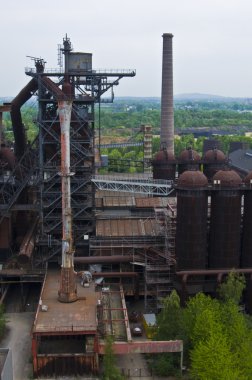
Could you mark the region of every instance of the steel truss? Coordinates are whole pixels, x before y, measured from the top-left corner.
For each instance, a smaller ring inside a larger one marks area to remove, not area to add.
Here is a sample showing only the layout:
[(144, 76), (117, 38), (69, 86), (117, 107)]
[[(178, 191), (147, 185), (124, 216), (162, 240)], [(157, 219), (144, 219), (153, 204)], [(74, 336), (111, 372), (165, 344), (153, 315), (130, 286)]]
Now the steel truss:
[(118, 176), (110, 176), (96, 175), (92, 177), (92, 181), (96, 186), (100, 190), (106, 190), (118, 192), (140, 193), (144, 194), (155, 195), (168, 196), (173, 190), (173, 181), (165, 180), (153, 180), (152, 178), (146, 179), (142, 178), (136, 179), (138, 178), (125, 178)]

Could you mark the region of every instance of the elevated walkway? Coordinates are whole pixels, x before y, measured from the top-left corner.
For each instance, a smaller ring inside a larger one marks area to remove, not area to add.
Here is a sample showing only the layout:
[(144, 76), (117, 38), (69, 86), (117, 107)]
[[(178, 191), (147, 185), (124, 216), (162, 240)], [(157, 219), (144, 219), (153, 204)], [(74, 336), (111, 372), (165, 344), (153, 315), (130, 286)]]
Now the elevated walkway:
[(150, 177), (148, 178), (139, 177), (126, 178), (122, 176), (118, 175), (108, 176), (110, 175), (94, 175), (91, 179), (96, 186), (99, 190), (105, 190), (117, 192), (138, 193), (150, 195), (164, 196), (168, 196), (173, 190), (173, 181), (169, 180), (155, 180)]

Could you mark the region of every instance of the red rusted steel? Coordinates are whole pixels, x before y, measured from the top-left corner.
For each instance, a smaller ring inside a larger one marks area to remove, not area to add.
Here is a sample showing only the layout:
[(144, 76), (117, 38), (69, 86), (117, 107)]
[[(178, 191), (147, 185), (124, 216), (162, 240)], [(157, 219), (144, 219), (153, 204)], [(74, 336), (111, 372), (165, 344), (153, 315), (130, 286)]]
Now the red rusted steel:
[(34, 249), (36, 229), (38, 220), (34, 221), (32, 221), (31, 225), (26, 234), (21, 244), (18, 256), (18, 262), (23, 265), (27, 264), (30, 260)]
[(54, 94), (57, 98), (58, 99), (63, 99), (67, 97), (65, 95), (64, 97), (64, 92), (49, 78), (45, 76), (42, 77), (42, 82), (48, 90)]
[[(176, 340), (174, 341), (133, 341), (128, 343), (126, 342), (115, 342), (113, 345), (113, 352), (119, 355), (141, 353), (153, 353), (176, 352), (183, 352), (183, 340)], [(105, 343), (99, 343), (98, 347), (99, 351), (99, 354), (104, 355), (105, 353)]]
[[(119, 255), (114, 255), (112, 256), (97, 256), (79, 257), (75, 257), (74, 260), (75, 263), (89, 264), (102, 263), (110, 263), (129, 262), (133, 260), (133, 256)], [(134, 256), (134, 260), (136, 261), (136, 256)]]
[(207, 247), (207, 192), (208, 180), (201, 171), (186, 171), (180, 175), (177, 185), (177, 216), (176, 239), (176, 253), (177, 269), (181, 270), (192, 269), (203, 269), (206, 267)]
[(92, 277), (138, 277), (138, 273), (134, 272), (101, 272), (97, 273), (93, 273)]
[(58, 103), (59, 116), (61, 131), (61, 177), (62, 199), (62, 259), (61, 280), (58, 298), (60, 302), (73, 302), (77, 300), (77, 290), (75, 280), (73, 261), (73, 255), (74, 251), (73, 247), (72, 226), (71, 194), (71, 183), (70, 179), (71, 175), (70, 168), (70, 126), (72, 106), (72, 101), (68, 100), (60, 100)]
[(48, 354), (38, 354), (37, 357), (37, 377), (53, 377), (55, 376), (61, 378), (67, 375), (76, 375), (76, 377), (79, 375), (86, 375), (90, 373), (97, 374), (98, 370), (98, 359), (96, 354), (56, 354), (52, 355)]
[(205, 174), (208, 179), (208, 180), (212, 180), (213, 176), (220, 170), (224, 169), (228, 162), (226, 161), (228, 161), (224, 153), (218, 149), (216, 147), (205, 152), (203, 159), (204, 164), (203, 169), (204, 174)]
[(15, 163), (15, 157), (14, 153), (10, 148), (6, 147), (1, 147), (0, 150), (0, 158), (8, 163), (8, 169), (13, 170)]
[(168, 153), (166, 149), (161, 149), (155, 156), (153, 160), (152, 159), (153, 173), (153, 179), (162, 179), (169, 180), (169, 179), (173, 180), (175, 179), (176, 169), (176, 162), (173, 154), (172, 153)]
[(176, 274), (178, 276), (183, 276), (181, 277), (188, 276), (186, 277), (193, 275), (202, 275), (209, 276), (221, 274), (227, 274), (231, 272), (248, 274), (252, 273), (252, 268), (240, 268), (236, 269), (211, 269), (197, 270), (193, 270), (177, 271)]
[(19, 93), (11, 102), (11, 112), (10, 112), (12, 123), (13, 131), (15, 142), (15, 154), (17, 158), (20, 158), (23, 154), (25, 150), (27, 141), (26, 140), (25, 128), (22, 121), (21, 111), (20, 110), (22, 106), (26, 101), (30, 99), (34, 92), (38, 89), (38, 85), (37, 81), (34, 77)]
[(213, 186), (211, 192), (211, 208), (210, 225), (209, 248), (209, 269), (234, 268), (238, 268), (240, 264), (241, 226), (241, 187), (242, 181), (239, 175), (234, 170), (220, 170), (213, 176)]

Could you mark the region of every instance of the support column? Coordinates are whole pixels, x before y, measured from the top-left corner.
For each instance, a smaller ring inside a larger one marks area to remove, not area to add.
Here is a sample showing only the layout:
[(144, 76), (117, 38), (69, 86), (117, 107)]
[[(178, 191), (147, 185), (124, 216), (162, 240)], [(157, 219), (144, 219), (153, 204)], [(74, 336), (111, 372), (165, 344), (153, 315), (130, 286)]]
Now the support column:
[(61, 279), (60, 288), (58, 294), (58, 298), (60, 302), (73, 302), (77, 300), (77, 291), (75, 279), (73, 260), (74, 249), (73, 248), (72, 225), (71, 194), (71, 182), (70, 178), (72, 174), (70, 171), (70, 126), (72, 105), (72, 101), (68, 100), (63, 100), (58, 102), (58, 107), (61, 132), (61, 169), (62, 201), (62, 256)]

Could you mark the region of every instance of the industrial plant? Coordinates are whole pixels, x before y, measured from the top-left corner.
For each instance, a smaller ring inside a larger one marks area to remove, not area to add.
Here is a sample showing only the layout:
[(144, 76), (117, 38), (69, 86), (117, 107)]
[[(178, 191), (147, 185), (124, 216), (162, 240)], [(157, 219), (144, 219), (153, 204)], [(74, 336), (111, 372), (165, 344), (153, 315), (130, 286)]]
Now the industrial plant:
[[(121, 79), (135, 76), (135, 70), (102, 70), (93, 68), (92, 53), (75, 52), (67, 34), (58, 49), (59, 68), (55, 69), (47, 68), (44, 59), (32, 57), (33, 66), (24, 70), (30, 81), (11, 102), (0, 105), (0, 137), (1, 141), (0, 160), (0, 278), (2, 303), (15, 284), (22, 294), (35, 284), (41, 284), (32, 331), (32, 352), (33, 372), (35, 377), (93, 374), (99, 374), (107, 336), (113, 335), (115, 354), (177, 352), (183, 353), (183, 341), (157, 341), (149, 339), (152, 335), (148, 329), (148, 319), (162, 310), (162, 300), (175, 288), (184, 304), (189, 296), (201, 291), (212, 295), (228, 273), (233, 269), (245, 275), (247, 284), (244, 302), (248, 311), (252, 310), (250, 295), (252, 268), (252, 173), (242, 176), (231, 168), (227, 156), (212, 142), (206, 143), (202, 156), (189, 147), (176, 158), (174, 153), (173, 68), (172, 34), (166, 32), (163, 36), (160, 149), (153, 158), (151, 125), (142, 125), (144, 153), (144, 172), (140, 174), (119, 174), (101, 175), (98, 170), (102, 166), (100, 125), (95, 129), (95, 108), (99, 112), (102, 102), (113, 101), (115, 88)], [(34, 141), (28, 142), (20, 108), (31, 99), (36, 99), (38, 133)], [(141, 338), (132, 327), (132, 309), (128, 308), (128, 300), (142, 300), (142, 324), (147, 326)], [(4, 113), (10, 113), (15, 145), (10, 147), (5, 139)], [(108, 91), (112, 92), (110, 98), (103, 97)]]

